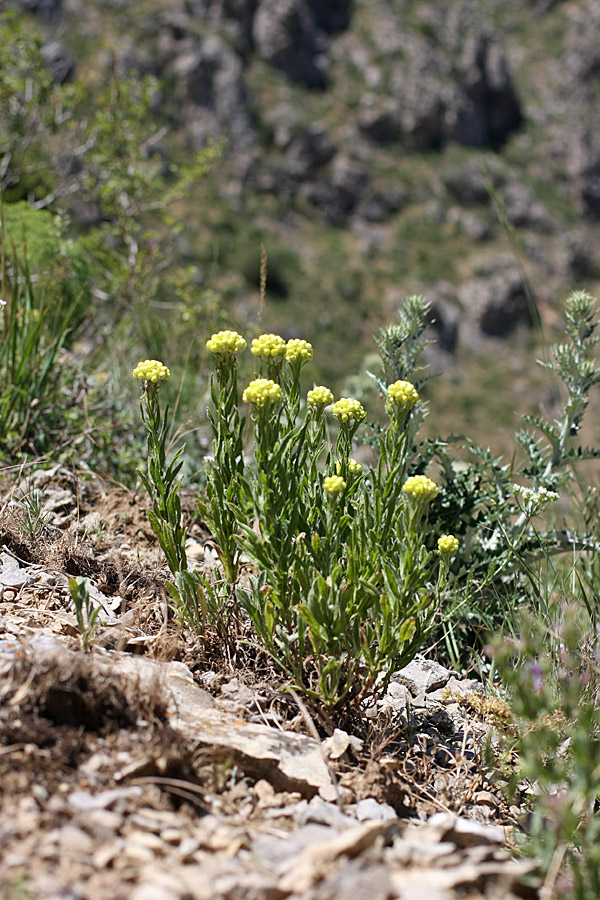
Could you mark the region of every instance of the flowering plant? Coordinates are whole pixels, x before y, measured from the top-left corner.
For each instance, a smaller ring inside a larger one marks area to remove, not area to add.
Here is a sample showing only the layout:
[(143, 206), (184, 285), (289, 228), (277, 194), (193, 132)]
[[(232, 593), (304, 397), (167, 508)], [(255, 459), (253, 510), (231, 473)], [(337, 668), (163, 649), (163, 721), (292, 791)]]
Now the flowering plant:
[[(257, 376), (242, 391), (242, 403), (248, 404), (254, 428), (254, 462), (232, 466), (216, 453), (209, 469), (208, 489), (223, 498), (222, 526), (227, 518), (230, 538), (217, 528), (221, 557), (226, 540), (235, 540), (236, 553), (228, 551), (231, 567), (224, 571), (234, 597), (247, 611), (257, 640), (297, 688), (331, 706), (359, 702), (377, 683), (382, 690), (393, 669), (412, 659), (430, 632), (449, 577), (453, 546), (447, 540), (437, 554), (426, 549), (427, 501), (437, 494), (437, 486), (424, 475), (407, 475), (416, 423), (410, 412), (420, 398), (409, 381), (400, 382), (387, 394), (389, 422), (381, 434), (377, 466), (364, 466), (352, 456), (355, 438), (368, 413), (359, 401), (348, 396), (334, 401), (334, 394), (322, 384), (311, 389), (303, 400), (300, 372), (313, 356), (312, 346), (299, 338), (286, 342), (271, 333), (253, 340), (251, 351), (258, 363)], [(215, 448), (234, 437), (231, 412), (239, 404), (230, 393), (231, 384), (221, 381), (212, 416)], [(246, 586), (234, 582), (242, 553), (255, 566)], [(327, 441), (326, 419), (328, 406), (338, 430), (333, 444)], [(200, 500), (201, 511), (210, 509), (207, 500)], [(236, 424), (241, 441), (242, 420)]]
[(182, 522), (179, 492), (181, 481), (179, 475), (182, 465), (183, 446), (170, 461), (167, 455), (167, 445), (170, 421), (168, 408), (161, 412), (159, 397), (160, 386), (170, 378), (170, 370), (158, 360), (143, 360), (133, 371), (133, 376), (142, 381), (142, 393), (140, 403), (141, 418), (147, 434), (147, 470), (139, 473), (153, 506), (147, 512), (152, 528), (164, 553), (169, 568), (174, 578), (174, 582), (168, 583), (167, 588), (178, 609), (183, 612), (190, 604), (193, 591), (184, 574), (188, 571), (185, 544), (187, 534)]
[[(258, 364), (256, 376), (242, 391), (241, 402), (248, 407), (254, 433), (254, 460), (245, 461), (242, 445), (247, 419), (241, 416), (237, 379), (237, 355), (246, 348), (245, 338), (233, 331), (222, 331), (212, 336), (206, 344), (215, 357), (216, 370), (211, 385), (213, 408), (208, 414), (213, 430), (213, 457), (208, 470), (205, 493), (197, 505), (214, 538), (224, 575), (211, 580), (188, 570), (178, 494), (181, 450), (168, 464), (165, 446), (168, 413), (160, 413), (159, 388), (171, 373), (156, 359), (140, 363), (133, 374), (143, 381), (142, 416), (148, 435), (148, 474), (142, 477), (153, 502), (149, 515), (175, 579), (169, 590), (181, 617), (203, 632), (209, 617), (221, 622), (224, 603), (240, 604), (247, 612), (256, 640), (286, 674), (294, 687), (330, 706), (358, 703), (376, 686), (382, 691), (392, 671), (411, 660), (431, 631), (451, 574), (449, 564), (459, 544), (450, 534), (440, 537), (437, 554), (427, 549), (428, 507), (439, 489), (425, 474), (411, 474), (411, 450), (419, 419), (411, 414), (420, 399), (414, 385), (402, 379), (386, 391), (388, 424), (380, 433), (376, 466), (364, 465), (352, 456), (355, 439), (368, 414), (359, 400), (347, 396), (337, 400), (325, 385), (311, 388), (303, 401), (300, 374), (314, 353), (309, 342), (266, 334), (253, 340), (251, 350)], [(339, 432), (332, 444), (327, 440), (326, 411), (329, 406)], [(245, 585), (238, 583), (242, 554), (254, 567)]]

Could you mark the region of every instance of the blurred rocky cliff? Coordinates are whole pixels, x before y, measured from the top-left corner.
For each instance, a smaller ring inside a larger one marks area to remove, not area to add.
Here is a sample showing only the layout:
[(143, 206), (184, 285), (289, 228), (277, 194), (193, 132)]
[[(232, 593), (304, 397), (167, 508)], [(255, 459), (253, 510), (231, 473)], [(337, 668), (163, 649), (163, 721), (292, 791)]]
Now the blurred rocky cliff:
[[(346, 346), (361, 345), (362, 335), (392, 316), (402, 294), (422, 292), (432, 299), (442, 349), (448, 353), (526, 328), (536, 314), (552, 319), (557, 302), (573, 287), (594, 288), (600, 278), (600, 253), (596, 242), (600, 208), (600, 42), (599, 0), (451, 0), (149, 0), (8, 0), (6, 4), (36, 18), (45, 33), (45, 60), (58, 81), (76, 77), (90, 65), (103, 66), (110, 55), (124, 71), (154, 74), (162, 84), (156, 104), (186, 147), (199, 149), (209, 137), (226, 136), (227, 156), (216, 176), (216, 193), (189, 214), (190, 230), (181, 249), (198, 267), (204, 283), (214, 280), (234, 316), (242, 316), (247, 298), (256, 293), (260, 242), (266, 244), (271, 260), (270, 286), (275, 299), (269, 323), (291, 333), (342, 332)], [(211, 251), (206, 250), (200, 228), (212, 227)], [(218, 196), (220, 218), (213, 210)]]

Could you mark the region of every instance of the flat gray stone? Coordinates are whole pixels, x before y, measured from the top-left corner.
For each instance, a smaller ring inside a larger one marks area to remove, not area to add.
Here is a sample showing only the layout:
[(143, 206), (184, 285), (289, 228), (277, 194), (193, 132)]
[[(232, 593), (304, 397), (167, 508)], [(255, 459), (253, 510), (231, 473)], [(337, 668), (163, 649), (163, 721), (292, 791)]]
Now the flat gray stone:
[(377, 702), (377, 709), (381, 714), (390, 711), (399, 715), (405, 713), (408, 703), (412, 703), (411, 693), (406, 686), (396, 681), (391, 681), (384, 695)]
[(504, 842), (504, 835), (503, 830), (495, 826), (483, 824), (473, 820), (464, 818), (458, 818), (455, 824), (450, 836), (459, 847), (470, 847), (495, 844), (501, 846)]
[(414, 697), (434, 691), (446, 686), (453, 673), (433, 660), (428, 660), (419, 654), (405, 667), (393, 673), (391, 677), (391, 682), (397, 682), (405, 686)]
[(129, 798), (135, 796), (141, 795), (142, 791), (140, 787), (136, 786), (126, 787), (103, 791), (95, 795), (85, 791), (75, 791), (68, 795), (67, 800), (70, 806), (77, 811), (107, 810), (120, 800)]
[(18, 562), (13, 556), (3, 550), (0, 554), (0, 570), (7, 568), (17, 567), (18, 568), (20, 567)]
[(360, 739), (351, 735), (344, 731), (336, 728), (331, 736), (323, 741), (323, 747), (329, 759), (339, 759), (350, 748), (358, 752), (361, 750), (364, 742)]
[(319, 792), (327, 801), (335, 791), (320, 743), (304, 735), (281, 731), (264, 725), (247, 722), (221, 710), (206, 707), (200, 688), (177, 685), (173, 679), (168, 685), (176, 707), (170, 725), (196, 744), (222, 749), (224, 758), (232, 759), (253, 777), (266, 779), (279, 791), (297, 791), (308, 798)]
[(329, 826), (335, 826), (339, 827), (356, 825), (356, 821), (350, 816), (341, 811), (335, 803), (331, 803), (325, 802), (320, 796), (315, 796), (308, 803), (302, 801), (305, 805), (300, 815), (294, 818), (301, 824), (314, 823)]
[(398, 700), (403, 701), (405, 705), (410, 695), (409, 689), (403, 684), (397, 681), (392, 681), (389, 685), (385, 696), (397, 701)]
[(389, 823), (378, 821), (371, 821), (343, 830), (340, 834), (330, 829), (330, 835), (320, 843), (307, 847), (298, 857), (294, 858), (286, 874), (279, 883), (280, 888), (295, 895), (306, 893), (329, 873), (334, 862), (342, 858), (357, 856), (372, 847), (375, 842), (389, 833), (391, 827)]
[(430, 817), (419, 833), (419, 838), (433, 842), (440, 841), (452, 841), (457, 847), (464, 848), (476, 847), (483, 845), (504, 845), (504, 835), (503, 830), (495, 826), (483, 824), (471, 819), (456, 816), (452, 813), (440, 812)]
[(3, 568), (0, 572), (0, 585), (11, 588), (20, 588), (33, 581), (33, 577), (25, 569), (21, 569), (16, 563), (12, 567)]
[(253, 842), (252, 848), (255, 856), (261, 860), (270, 871), (279, 873), (290, 867), (294, 862), (307, 848), (320, 847), (326, 842), (337, 836), (338, 832), (329, 826), (313, 823), (308, 823), (285, 838), (267, 834), (260, 834)]
[(380, 802), (371, 797), (360, 800), (355, 806), (355, 812), (357, 820), (361, 822), (374, 820), (383, 821), (390, 821), (398, 818), (395, 811), (389, 804)]
[(185, 890), (177, 880), (173, 879), (170, 882), (165, 879), (162, 883), (151, 883), (147, 882), (134, 887), (131, 893), (131, 900), (178, 900), (187, 894)]

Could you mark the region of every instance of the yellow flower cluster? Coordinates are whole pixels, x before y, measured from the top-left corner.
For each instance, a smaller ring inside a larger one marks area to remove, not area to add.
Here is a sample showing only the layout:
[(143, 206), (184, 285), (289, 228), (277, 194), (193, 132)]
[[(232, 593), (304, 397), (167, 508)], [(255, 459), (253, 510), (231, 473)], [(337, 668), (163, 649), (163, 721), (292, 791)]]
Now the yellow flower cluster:
[(170, 370), (163, 364), (160, 361), (147, 359), (139, 363), (133, 371), (133, 377), (149, 383), (156, 384), (161, 381), (166, 380), (170, 378)]
[(264, 334), (252, 340), (251, 351), (253, 355), (264, 358), (268, 361), (283, 358), (286, 354), (286, 344), (283, 338), (274, 334)]
[(322, 410), (334, 401), (334, 396), (329, 388), (322, 386), (317, 386), (307, 393), (307, 403), (312, 407)]
[(267, 407), (275, 404), (281, 401), (283, 397), (283, 393), (281, 387), (275, 382), (269, 379), (263, 378), (259, 378), (250, 382), (244, 391), (242, 397), (243, 401), (251, 404), (259, 408)]
[(359, 475), (362, 471), (362, 465), (358, 461), (351, 457), (348, 462), (348, 473), (355, 477)]
[(411, 497), (416, 500), (422, 500), (427, 501), (436, 497), (439, 492), (439, 486), (425, 475), (416, 475), (408, 478), (404, 484), (402, 490)]
[(387, 391), (388, 400), (396, 406), (401, 408), (406, 411), (412, 408), (419, 400), (419, 395), (415, 388), (410, 382), (399, 380), (388, 386)]
[(328, 495), (335, 497), (344, 491), (347, 486), (346, 483), (340, 475), (333, 475), (325, 477), (323, 483), (324, 489)]
[(360, 402), (351, 398), (342, 398), (332, 405), (332, 414), (342, 423), (346, 423), (349, 421), (362, 422), (366, 416), (366, 412)]
[[(348, 461), (348, 472), (351, 476), (355, 477), (359, 475), (362, 471), (362, 465), (358, 461), (351, 457)], [(341, 470), (341, 462), (338, 461), (336, 465), (336, 471), (339, 473)]]
[(245, 340), (238, 332), (229, 330), (224, 330), (217, 333), (213, 334), (206, 344), (207, 349), (217, 356), (225, 358), (233, 356), (241, 350), (245, 349), (247, 345)]
[(448, 534), (444, 534), (438, 538), (437, 545), (438, 551), (440, 554), (453, 555), (458, 550), (459, 544), (459, 540), (454, 535)]
[(301, 339), (291, 339), (287, 342), (285, 356), (287, 362), (292, 363), (299, 361), (303, 363), (310, 361), (313, 357), (313, 350), (312, 346), (308, 341)]

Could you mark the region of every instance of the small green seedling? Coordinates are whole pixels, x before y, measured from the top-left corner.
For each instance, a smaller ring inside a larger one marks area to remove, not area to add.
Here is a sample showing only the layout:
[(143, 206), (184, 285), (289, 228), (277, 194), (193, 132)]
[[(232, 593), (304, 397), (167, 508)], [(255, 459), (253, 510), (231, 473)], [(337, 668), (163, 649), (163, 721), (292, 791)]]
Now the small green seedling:
[(35, 490), (14, 503), (14, 505), (19, 511), (16, 517), (19, 528), (25, 535), (30, 542), (34, 542), (42, 533), (52, 518), (52, 514), (44, 511), (43, 506), (44, 495), (42, 491)]
[(101, 605), (94, 607), (89, 595), (90, 580), (86, 577), (69, 577), (69, 592), (75, 611), (80, 639), (81, 648), (85, 653), (90, 649), (93, 643), (96, 631), (99, 624), (98, 619), (99, 614), (102, 609)]

